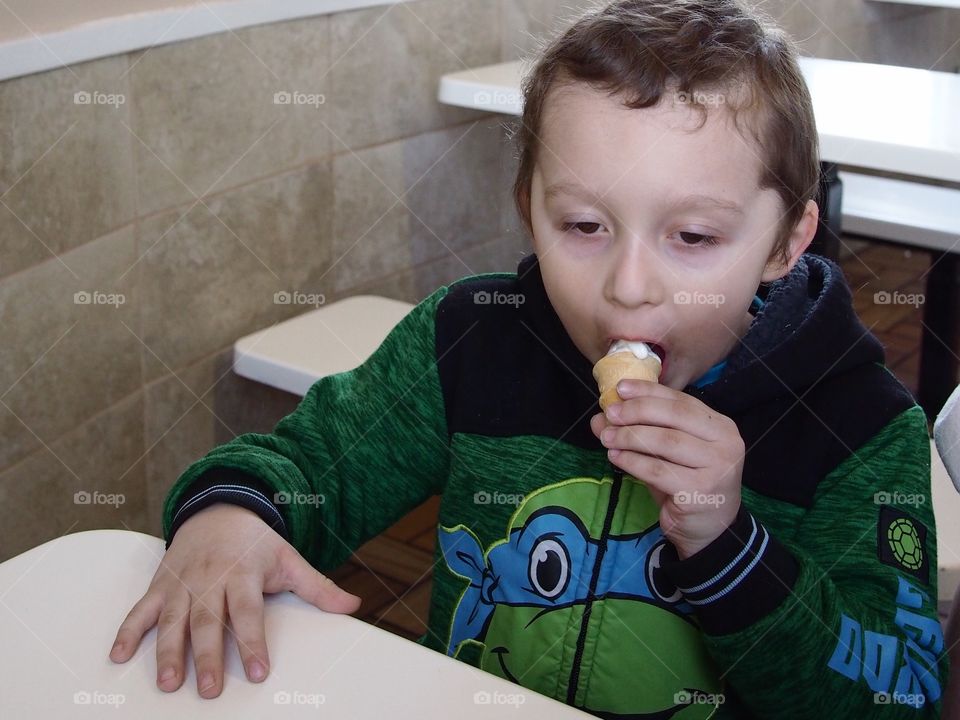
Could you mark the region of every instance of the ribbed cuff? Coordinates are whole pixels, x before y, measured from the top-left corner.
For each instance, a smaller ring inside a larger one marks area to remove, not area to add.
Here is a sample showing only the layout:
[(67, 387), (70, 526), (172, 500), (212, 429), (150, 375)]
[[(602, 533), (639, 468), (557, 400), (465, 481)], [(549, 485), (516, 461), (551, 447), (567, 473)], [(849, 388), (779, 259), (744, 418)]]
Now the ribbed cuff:
[(735, 520), (723, 533), (710, 544), (685, 560), (679, 560), (674, 547), (669, 544), (661, 557), (661, 569), (694, 608), (703, 630), (710, 635), (730, 634), (750, 626), (777, 608), (791, 592), (799, 572), (799, 565), (795, 557), (783, 546), (742, 505)]
[(275, 493), (267, 484), (255, 477), (237, 470), (222, 467), (213, 469), (201, 475), (178, 500), (166, 541), (166, 548), (169, 548), (175, 533), (186, 520), (201, 510), (216, 503), (227, 503), (237, 505), (253, 511), (276, 532), (289, 542), (289, 538), (282, 512), (272, 499)]

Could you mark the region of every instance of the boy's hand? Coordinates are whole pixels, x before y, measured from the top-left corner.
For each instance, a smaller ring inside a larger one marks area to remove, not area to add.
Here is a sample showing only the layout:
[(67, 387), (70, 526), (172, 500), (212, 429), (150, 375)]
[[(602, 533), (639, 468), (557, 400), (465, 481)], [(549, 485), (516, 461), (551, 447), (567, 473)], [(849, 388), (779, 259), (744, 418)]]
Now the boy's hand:
[(191, 638), (199, 694), (206, 699), (219, 696), (223, 685), (224, 627), (229, 616), (247, 678), (260, 683), (268, 674), (269, 664), (264, 627), (263, 594), (289, 590), (325, 612), (352, 613), (359, 608), (361, 599), (341, 589), (309, 565), (298, 552), (250, 510), (221, 502), (192, 515), (178, 530), (145, 595), (133, 607), (119, 629), (109, 657), (115, 662), (125, 662), (134, 654), (144, 634), (159, 621), (157, 637), (157, 687), (168, 692), (178, 690), (185, 678), (185, 642)]
[(606, 411), (591, 418), (591, 428), (609, 452), (611, 462), (647, 485), (652, 496), (660, 507), (660, 527), (676, 548), (680, 558), (685, 559), (708, 545), (733, 523), (739, 510), (745, 446), (735, 422), (693, 397), (657, 383), (639, 380), (623, 380), (618, 385), (618, 393), (625, 402), (609, 405)]

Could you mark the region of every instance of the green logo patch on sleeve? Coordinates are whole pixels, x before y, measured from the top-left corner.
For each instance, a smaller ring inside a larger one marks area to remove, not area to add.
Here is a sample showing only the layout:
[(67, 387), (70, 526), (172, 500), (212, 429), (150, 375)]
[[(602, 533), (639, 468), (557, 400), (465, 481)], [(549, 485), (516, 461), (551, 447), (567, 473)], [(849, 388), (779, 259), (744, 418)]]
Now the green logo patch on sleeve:
[(927, 529), (924, 525), (903, 511), (887, 505), (881, 505), (878, 526), (878, 556), (880, 561), (916, 578), (929, 585), (929, 560), (926, 548)]

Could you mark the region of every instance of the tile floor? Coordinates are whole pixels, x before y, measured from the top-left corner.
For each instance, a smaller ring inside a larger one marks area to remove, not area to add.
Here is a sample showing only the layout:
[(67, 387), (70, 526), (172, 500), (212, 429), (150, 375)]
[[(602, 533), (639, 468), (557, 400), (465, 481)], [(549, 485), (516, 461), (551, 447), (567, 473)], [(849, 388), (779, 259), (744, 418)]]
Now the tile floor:
[[(432, 563), (439, 498), (434, 497), (410, 513), (383, 534), (367, 543), (331, 576), (340, 586), (364, 599), (357, 617), (404, 637), (414, 640), (426, 631), (432, 575)], [(909, 389), (916, 395), (921, 328), (921, 309), (910, 305), (885, 305), (874, 302), (874, 294), (883, 291), (919, 294), (924, 292), (923, 275), (930, 264), (930, 255), (924, 252), (845, 238), (841, 256), (841, 264), (853, 292), (855, 308), (863, 323), (874, 332), (886, 348), (888, 365)]]

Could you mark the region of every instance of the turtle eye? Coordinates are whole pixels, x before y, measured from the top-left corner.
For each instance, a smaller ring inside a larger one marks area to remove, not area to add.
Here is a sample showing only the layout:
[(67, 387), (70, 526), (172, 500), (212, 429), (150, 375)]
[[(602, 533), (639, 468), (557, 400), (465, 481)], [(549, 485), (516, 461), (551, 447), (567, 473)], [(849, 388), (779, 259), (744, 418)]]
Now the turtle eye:
[(654, 596), (668, 603), (677, 603), (682, 599), (682, 595), (674, 584), (668, 580), (660, 568), (660, 558), (667, 542), (663, 541), (654, 546), (648, 557), (647, 568), (647, 576), (648, 584)]
[(569, 558), (565, 547), (554, 539), (542, 539), (537, 542), (530, 553), (529, 578), (536, 591), (545, 598), (553, 598), (561, 594), (566, 587), (569, 577)]

